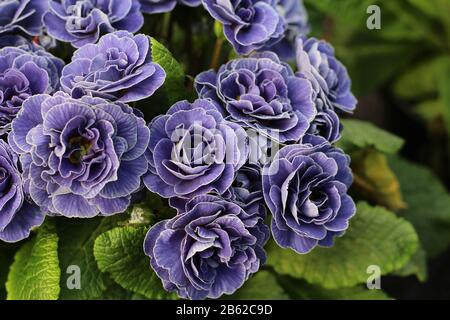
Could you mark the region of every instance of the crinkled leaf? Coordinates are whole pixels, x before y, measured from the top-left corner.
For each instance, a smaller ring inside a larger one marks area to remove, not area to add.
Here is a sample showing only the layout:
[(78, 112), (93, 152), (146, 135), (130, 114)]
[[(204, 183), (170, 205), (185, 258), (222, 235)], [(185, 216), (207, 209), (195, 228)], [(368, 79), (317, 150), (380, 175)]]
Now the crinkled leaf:
[(289, 298), (282, 287), (278, 284), (277, 280), (274, 275), (267, 271), (259, 271), (250, 278), (236, 293), (229, 297), (224, 297), (225, 299), (242, 300), (280, 300)]
[(353, 187), (364, 199), (368, 199), (395, 211), (406, 207), (401, 195), (399, 182), (397, 178), (390, 168), (386, 157), (383, 153), (371, 148), (355, 151), (351, 156), (352, 160), (352, 168), (354, 176), (354, 182)]
[(15, 255), (14, 261), (11, 266), (6, 285), (7, 291), (7, 299), (12, 300), (54, 300), (58, 299), (60, 291), (60, 271), (58, 259), (58, 238), (54, 224), (50, 222), (48, 222), (40, 227), (36, 237), (30, 241), (26, 242)]
[[(124, 215), (118, 215), (111, 217), (100, 217), (89, 219), (69, 219), (59, 218), (57, 222), (57, 229), (59, 237), (59, 254), (60, 266), (62, 271), (61, 280), (61, 290), (60, 299), (87, 299), (99, 297), (107, 288), (110, 283), (109, 277), (101, 272), (98, 268), (94, 256), (93, 248), (95, 239), (102, 233), (112, 228), (121, 220)], [(80, 275), (81, 289), (69, 289), (67, 283), (69, 278), (73, 273), (67, 272), (69, 266), (76, 266), (80, 268)]]
[(401, 215), (412, 223), (417, 231), (424, 249), (427, 253), (428, 257), (433, 257), (441, 253), (447, 249), (450, 244), (450, 196), (448, 192), (435, 175), (429, 169), (398, 157), (391, 157), (389, 160), (391, 167), (394, 171), (400, 182), (402, 194), (408, 207), (400, 212)]
[(144, 296), (150, 299), (167, 299), (175, 296), (166, 292), (163, 288), (160, 280), (150, 267), (149, 258), (143, 253), (143, 244), (146, 233), (146, 228), (142, 226), (126, 226), (115, 228), (100, 235), (96, 240), (94, 246), (94, 255), (100, 270), (109, 274), (113, 280), (125, 289), (129, 290)]
[(153, 62), (157, 63), (165, 70), (166, 74), (166, 79), (164, 84), (162, 88), (157, 91), (163, 90), (170, 104), (172, 104), (187, 97), (187, 91), (184, 84), (185, 78), (184, 72), (182, 67), (173, 57), (169, 50), (154, 38), (151, 38), (152, 50), (152, 56)]
[(345, 235), (335, 240), (335, 245), (330, 248), (317, 248), (305, 255), (300, 255), (289, 249), (282, 249), (272, 242), (267, 246), (268, 256), (268, 264), (275, 269), (278, 273), (304, 279), (311, 283), (319, 284), (326, 288), (350, 287), (360, 283), (365, 283), (368, 277), (367, 270), (368, 266), (373, 265), (379, 266), (382, 274), (384, 275), (400, 269), (406, 265), (416, 250), (418, 243), (418, 237), (413, 227), (410, 223), (381, 207), (373, 207), (364, 202), (360, 202), (357, 206), (356, 216), (351, 220), (349, 228)]
[(345, 120), (341, 120), (344, 127), (341, 140), (339, 141), (338, 145), (348, 152), (350, 152), (355, 149), (372, 147), (381, 152), (389, 154), (396, 153), (402, 148), (404, 141), (403, 139), (377, 127), (371, 123), (359, 120)]

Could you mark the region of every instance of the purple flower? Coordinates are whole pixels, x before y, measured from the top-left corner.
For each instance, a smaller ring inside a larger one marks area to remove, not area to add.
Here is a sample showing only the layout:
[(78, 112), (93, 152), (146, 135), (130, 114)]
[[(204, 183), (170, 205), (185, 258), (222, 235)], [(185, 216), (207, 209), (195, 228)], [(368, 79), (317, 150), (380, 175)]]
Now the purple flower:
[(334, 108), (346, 112), (352, 112), (356, 106), (356, 100), (350, 90), (351, 82), (345, 67), (334, 55), (334, 50), (332, 46), (323, 40), (318, 40), (314, 38), (305, 39), (299, 36), (296, 45), (296, 54), (298, 71), (311, 81), (317, 83), (318, 87), (319, 95), (324, 105), (330, 104)]
[(4, 141), (0, 140), (0, 240), (7, 242), (16, 242), (28, 237), (30, 232), (31, 228), (41, 225), (45, 217), (39, 209), (27, 201), (25, 197), (21, 175), (18, 168), (18, 157)]
[[(59, 76), (64, 63), (61, 59), (55, 57), (37, 45), (30, 43), (22, 43), (18, 37), (16, 47), (5, 47), (0, 50), (0, 135), (7, 133), (10, 129), (11, 122), (22, 107), (23, 102), (29, 97), (37, 94), (46, 93), (50, 94), (56, 91), (59, 87)], [(12, 38), (9, 41), (15, 42)]]
[(306, 39), (299, 37), (297, 40), (297, 65), (298, 71), (297, 76), (309, 80), (313, 88), (315, 105), (317, 110), (317, 116), (311, 127), (310, 132), (314, 134), (322, 134), (329, 142), (334, 142), (339, 139), (341, 129), (338, 117), (335, 113), (342, 112), (352, 113), (355, 108), (357, 101), (350, 90), (351, 82), (346, 69), (344, 65), (334, 57), (334, 50), (328, 43), (312, 38)]
[(36, 36), (42, 32), (42, 17), (49, 7), (47, 1), (39, 0), (4, 0), (0, 2), (0, 12), (1, 16), (0, 21), (0, 34), (7, 33), (14, 33), (21, 31), (29, 35)]
[(222, 23), (225, 36), (233, 46), (239, 55), (243, 55), (262, 48), (274, 40), (278, 41), (285, 31), (285, 25), (284, 20), (279, 14), (276, 7), (278, 0), (202, 0), (203, 4), (213, 18)]
[(178, 102), (170, 108), (166, 115), (156, 117), (150, 124), (150, 142), (146, 156), (149, 163), (149, 172), (144, 178), (144, 182), (149, 190), (167, 198), (171, 197), (188, 198), (213, 191), (222, 195), (232, 184), (235, 173), (247, 159), (248, 153), (245, 131), (236, 124), (224, 120), (213, 103), (207, 100), (197, 100), (191, 104), (186, 101)]
[(259, 165), (251, 164), (244, 164), (236, 173), (235, 179), (232, 185), (229, 189), (223, 196), (224, 197), (233, 201), (233, 202), (238, 204), (245, 209), (256, 205), (258, 210), (261, 212), (260, 216), (265, 217), (264, 200), (262, 188), (262, 183), (261, 168)]
[(147, 234), (144, 244), (144, 251), (150, 258), (150, 264), (162, 281), (166, 290), (177, 293), (180, 297), (192, 299), (217, 298), (224, 294), (231, 294), (241, 287), (251, 274), (257, 272), (260, 266), (265, 263), (266, 257), (263, 247), (268, 238), (269, 231), (257, 211), (246, 210), (233, 203), (214, 196), (198, 196), (189, 202), (184, 209), (171, 219), (162, 221), (152, 227)]
[(201, 4), (201, 0), (139, 0), (141, 4), (141, 10), (146, 13), (152, 14), (157, 13), (169, 12), (173, 10), (177, 4), (180, 4), (192, 7), (195, 7)]
[(278, 0), (276, 7), (280, 15), (284, 19), (285, 27), (285, 33), (271, 45), (270, 42), (264, 49), (272, 51), (278, 54), (280, 58), (287, 60), (295, 59), (295, 45), (297, 37), (309, 33), (308, 17), (302, 0)]
[(144, 154), (149, 140), (149, 131), (139, 114), (135, 114), (133, 109), (121, 103), (114, 103), (98, 98), (86, 97), (74, 99), (62, 92), (58, 92), (53, 97), (46, 95), (36, 95), (25, 101), (22, 109), (12, 124), (12, 131), (8, 138), (11, 147), (21, 155), (21, 162), (24, 172), (24, 183), (35, 203), (49, 213), (71, 217), (92, 217), (98, 215), (109, 215), (125, 211), (130, 202), (131, 195), (140, 189), (142, 176), (148, 170)]
[(278, 135), (278, 140), (282, 142), (291, 141), (298, 141), (305, 133), (316, 114), (312, 98), (313, 93), (309, 81), (295, 76), (292, 70), (287, 64), (281, 63), (275, 53), (268, 52), (253, 55), (248, 58), (232, 60), (220, 68), (217, 73), (212, 70), (201, 73), (197, 76), (195, 86), (200, 97), (213, 99), (221, 106), (228, 119), (237, 123), (246, 128), (250, 128), (268, 135)]
[(63, 70), (61, 80), (62, 88), (74, 98), (78, 98), (87, 95), (104, 98), (113, 101), (130, 102), (140, 100), (151, 96), (164, 82), (166, 75), (165, 71), (157, 64), (152, 62), (150, 39), (143, 34), (135, 35), (125, 31), (119, 31), (114, 33), (103, 36), (97, 44), (88, 44), (75, 51), (71, 61)]
[(140, 10), (140, 4), (138, 0), (105, 0), (101, 1), (95, 0), (49, 0), (49, 9), (44, 16), (43, 20), (49, 34), (60, 41), (66, 42), (70, 42), (73, 46), (78, 48), (89, 43), (95, 43), (101, 35), (113, 32), (117, 30), (125, 30), (131, 32), (137, 32), (142, 26), (144, 21), (143, 16)]
[(352, 176), (349, 166), (349, 157), (340, 150), (330, 145), (323, 137), (308, 135), (303, 138), (302, 144), (286, 146), (279, 151), (271, 165), (265, 168), (263, 174), (263, 190), (266, 203), (272, 214), (272, 234), (275, 240), (281, 247), (290, 248), (301, 254), (309, 252), (318, 245), (327, 247), (333, 245), (333, 237), (342, 235), (348, 227), (350, 218), (355, 214), (355, 206), (353, 201), (347, 193), (348, 188), (352, 182)]

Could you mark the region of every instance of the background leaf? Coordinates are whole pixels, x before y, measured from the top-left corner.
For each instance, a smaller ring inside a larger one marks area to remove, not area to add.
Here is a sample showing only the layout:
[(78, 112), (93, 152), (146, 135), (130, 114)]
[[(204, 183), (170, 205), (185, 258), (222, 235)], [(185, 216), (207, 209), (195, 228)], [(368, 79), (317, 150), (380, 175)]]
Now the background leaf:
[(279, 282), (286, 290), (292, 299), (307, 300), (384, 300), (389, 299), (389, 296), (381, 290), (370, 290), (362, 285), (348, 288), (326, 289), (318, 285), (310, 284), (305, 281), (296, 279), (288, 276), (279, 277)]
[(59, 285), (60, 279), (60, 272), (57, 249), (58, 247), (58, 237), (53, 222), (49, 221), (39, 228), (36, 238), (24, 244), (16, 254), (6, 283), (7, 293), (8, 300), (54, 300), (58, 299), (60, 289)]
[(94, 254), (100, 270), (109, 274), (113, 280), (125, 289), (129, 290), (144, 296), (150, 299), (164, 299), (173, 298), (174, 295), (167, 293), (163, 288), (160, 280), (150, 267), (149, 258), (143, 253), (143, 244), (146, 233), (146, 228), (141, 226), (128, 226), (124, 227), (117, 227), (100, 235), (95, 242), (94, 247)]
[(404, 199), (408, 206), (406, 209), (399, 212), (402, 216), (413, 224), (418, 234), (424, 249), (429, 257), (434, 257), (447, 249), (450, 244), (450, 196), (445, 188), (436, 176), (429, 169), (398, 157), (390, 157), (389, 162), (401, 184), (401, 189)]
[(406, 265), (416, 250), (418, 243), (418, 236), (410, 223), (381, 207), (372, 207), (363, 201), (357, 204), (357, 215), (351, 220), (349, 229), (343, 237), (336, 239), (335, 245), (331, 248), (317, 248), (305, 255), (300, 255), (291, 250), (278, 247), (273, 241), (267, 246), (268, 258), (268, 264), (278, 273), (304, 279), (311, 283), (319, 284), (326, 288), (350, 287), (360, 283), (365, 283), (368, 277), (366, 271), (368, 266), (373, 265), (379, 266), (383, 275), (387, 274), (400, 269)]

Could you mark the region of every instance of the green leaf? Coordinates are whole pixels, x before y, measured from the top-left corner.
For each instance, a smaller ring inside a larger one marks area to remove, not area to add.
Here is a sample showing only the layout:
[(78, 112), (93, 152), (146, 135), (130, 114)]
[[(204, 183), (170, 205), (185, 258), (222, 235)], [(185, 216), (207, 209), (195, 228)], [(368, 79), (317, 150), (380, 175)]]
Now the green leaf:
[(416, 252), (408, 263), (401, 269), (395, 272), (394, 275), (396, 275), (404, 277), (412, 275), (415, 275), (419, 281), (424, 282), (427, 280), (427, 268), (426, 253), (420, 245)]
[(349, 228), (345, 235), (335, 241), (335, 245), (331, 248), (316, 248), (311, 252), (305, 255), (300, 255), (289, 249), (282, 249), (272, 242), (267, 246), (268, 256), (268, 265), (272, 266), (278, 273), (304, 279), (313, 284), (319, 284), (326, 288), (350, 287), (360, 283), (365, 283), (368, 277), (367, 268), (371, 265), (379, 266), (383, 275), (387, 274), (400, 269), (406, 265), (416, 250), (418, 243), (418, 236), (410, 223), (381, 207), (373, 207), (364, 202), (360, 202), (357, 206), (356, 216), (351, 220)]
[[(83, 300), (98, 297), (105, 291), (110, 283), (109, 277), (99, 270), (93, 253), (94, 241), (100, 234), (110, 229), (120, 221), (123, 215), (118, 215), (111, 217), (100, 217), (89, 219), (70, 219), (58, 218), (57, 229), (59, 236), (59, 252), (60, 266), (62, 271), (61, 280), (61, 290), (60, 299), (64, 300), (73, 299)], [(67, 273), (68, 266), (79, 266), (81, 275), (80, 281), (81, 283), (81, 289), (69, 289), (67, 285), (67, 280), (73, 273)]]
[[(267, 271), (262, 270), (253, 275), (236, 293), (229, 297), (229, 299), (236, 300), (281, 300), (289, 298), (282, 287), (278, 284), (277, 280), (274, 275)], [(228, 299), (227, 296), (223, 298)]]
[(403, 98), (410, 99), (416, 99), (436, 95), (439, 89), (441, 70), (450, 64), (450, 58), (447, 56), (442, 56), (427, 60), (409, 70), (409, 71), (398, 78), (393, 87), (395, 94)]
[(160, 280), (150, 267), (149, 259), (143, 252), (143, 244), (146, 233), (146, 228), (142, 226), (138, 227), (130, 226), (121, 227), (115, 228), (100, 235), (96, 240), (94, 246), (94, 254), (100, 270), (109, 274), (113, 280), (125, 289), (129, 290), (144, 296), (150, 299), (164, 299), (173, 298), (174, 295), (167, 293), (163, 288)]
[(288, 293), (291, 299), (302, 300), (384, 300), (389, 299), (389, 296), (381, 290), (370, 290), (362, 285), (353, 287), (333, 289), (326, 289), (318, 285), (310, 284), (305, 281), (296, 279), (288, 276), (281, 276), (278, 280)]
[(391, 168), (393, 169), (400, 182), (403, 197), (408, 206), (405, 210), (400, 211), (401, 215), (412, 223), (417, 231), (419, 237), (428, 257), (433, 257), (441, 253), (447, 249), (450, 244), (450, 196), (448, 192), (436, 176), (429, 169), (398, 157), (391, 157), (389, 160)]
[(386, 207), (391, 210), (396, 211), (405, 208), (406, 205), (402, 198), (398, 179), (389, 167), (386, 155), (372, 148), (356, 150), (351, 154), (352, 164), (351, 162), (354, 179), (354, 183), (351, 187), (355, 190), (365, 199), (371, 200), (378, 204)]
[(344, 127), (341, 140), (339, 141), (338, 145), (348, 152), (349, 152), (355, 149), (372, 147), (381, 152), (389, 154), (398, 152), (402, 147), (404, 143), (403, 139), (377, 127), (371, 123), (359, 120), (349, 120), (344, 119), (341, 120)]
[(185, 75), (182, 67), (173, 57), (169, 50), (154, 38), (151, 38), (152, 52), (152, 56), (153, 62), (157, 63), (165, 70), (166, 74), (166, 79), (162, 89), (160, 89), (157, 91), (163, 90), (167, 98), (170, 105), (187, 97), (187, 91), (184, 84), (185, 79)]
[(57, 300), (60, 292), (59, 281), (60, 283), (60, 272), (57, 249), (58, 247), (58, 237), (53, 223), (48, 222), (39, 228), (36, 238), (25, 243), (16, 254), (12, 265), (11, 266), (6, 285), (7, 291), (7, 299), (12, 300)]

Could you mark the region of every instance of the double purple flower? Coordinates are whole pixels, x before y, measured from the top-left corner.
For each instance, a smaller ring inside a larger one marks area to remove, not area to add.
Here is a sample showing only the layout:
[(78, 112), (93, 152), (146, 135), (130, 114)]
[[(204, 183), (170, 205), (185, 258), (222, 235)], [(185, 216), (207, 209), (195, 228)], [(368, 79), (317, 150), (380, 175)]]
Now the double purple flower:
[(11, 122), (16, 116), (25, 100), (30, 97), (37, 94), (47, 93), (51, 94), (59, 88), (59, 76), (64, 63), (61, 59), (55, 57), (40, 47), (31, 43), (25, 44), (19, 42), (19, 47), (5, 47), (0, 50), (0, 135), (7, 133), (10, 129)]
[(119, 31), (114, 33), (103, 36), (97, 44), (88, 44), (75, 51), (71, 61), (63, 70), (61, 80), (62, 89), (76, 98), (86, 95), (103, 98), (113, 101), (132, 102), (149, 97), (165, 82), (166, 72), (157, 64), (152, 62), (151, 45), (148, 37), (142, 34), (134, 36), (130, 33), (125, 31)]
[(100, 36), (118, 30), (123, 30), (131, 32), (137, 32), (142, 26), (144, 21), (143, 16), (140, 10), (140, 4), (138, 0), (105, 0), (101, 1), (95, 0), (49, 0), (49, 11), (44, 15), (43, 20), (49, 34), (60, 41), (66, 42), (70, 42), (73, 46), (78, 48), (88, 43), (96, 43)]
[(21, 31), (29, 35), (36, 36), (40, 35), (42, 31), (42, 20), (43, 14), (48, 10), (48, 2), (45, 0), (4, 0), (0, 2), (0, 34), (9, 33), (16, 33)]
[(268, 239), (269, 231), (258, 211), (251, 209), (245, 210), (238, 205), (218, 197), (208, 195), (195, 197), (172, 219), (159, 222), (149, 230), (144, 243), (144, 251), (151, 258), (150, 263), (152, 267), (161, 279), (166, 290), (176, 292), (180, 297), (192, 299), (217, 298), (224, 294), (231, 294), (241, 287), (251, 274), (255, 273), (266, 260), (266, 256), (263, 247)]
[(144, 155), (149, 139), (149, 131), (140, 114), (126, 105), (86, 96), (80, 99), (73, 99), (61, 91), (52, 96), (44, 95), (36, 95), (26, 100), (21, 111), (12, 124), (12, 130), (8, 139), (15, 152), (21, 155), (21, 162), (24, 172), (24, 184), (34, 202), (47, 212), (68, 217), (92, 217), (98, 215), (109, 215), (125, 211), (130, 203), (131, 195), (141, 188), (141, 178), (147, 170), (147, 164)]
[(30, 232), (31, 228), (41, 225), (44, 219), (44, 215), (36, 206), (31, 204), (26, 198), (23, 187), (23, 183), (20, 172), (18, 168), (18, 157), (4, 141), (0, 139), (0, 240), (7, 242), (16, 242), (28, 237)]
[(180, 4), (192, 7), (195, 7), (201, 4), (201, 0), (139, 0), (141, 4), (141, 10), (146, 13), (152, 14), (157, 13), (169, 12), (173, 10), (177, 4)]
[(222, 109), (228, 120), (238, 123), (245, 128), (250, 128), (283, 142), (290, 141), (296, 142), (305, 134), (316, 114), (312, 98), (313, 93), (310, 82), (300, 77), (296, 77), (289, 65), (282, 63), (274, 53), (270, 52), (253, 54), (250, 58), (232, 60), (225, 65), (221, 66), (218, 72), (212, 70), (204, 72), (198, 75), (195, 82), (196, 89), (200, 97), (213, 99)]
[(239, 55), (243, 55), (262, 48), (270, 44), (278, 41), (283, 36), (285, 29), (284, 19), (279, 14), (277, 10), (277, 0), (227, 0), (223, 1), (217, 0), (202, 0), (203, 4), (214, 19), (222, 23), (225, 36), (233, 46)]
[(334, 57), (334, 49), (327, 42), (313, 38), (306, 39), (298, 37), (296, 47), (296, 55), (298, 72), (297, 75), (310, 81), (313, 88), (315, 105), (317, 110), (317, 117), (313, 122), (309, 131), (310, 133), (322, 136), (331, 142), (337, 141), (340, 136), (341, 127), (337, 113), (341, 112), (352, 113), (356, 107), (357, 100), (351, 92), (351, 81), (344, 65)]
[(191, 104), (186, 101), (178, 102), (170, 108), (166, 115), (156, 117), (150, 124), (150, 141), (146, 155), (149, 163), (149, 172), (144, 178), (145, 184), (149, 190), (167, 198), (177, 197), (186, 199), (213, 191), (221, 195), (231, 186), (236, 172), (245, 162), (248, 156), (245, 131), (236, 124), (226, 121), (213, 103), (207, 100), (197, 100)]
[(276, 7), (280, 15), (284, 19), (285, 27), (285, 32), (278, 40), (276, 39), (274, 44), (267, 44), (264, 49), (277, 53), (280, 58), (288, 60), (294, 59), (296, 50), (295, 51), (297, 37), (306, 35), (309, 31), (308, 16), (302, 0), (278, 0)]
[(334, 237), (342, 235), (348, 227), (350, 218), (355, 214), (355, 204), (347, 192), (352, 180), (352, 176), (349, 166), (349, 157), (340, 150), (332, 146), (323, 138), (318, 136), (306, 135), (301, 144), (286, 146), (279, 151), (271, 165), (265, 168), (263, 174), (263, 190), (266, 203), (272, 214), (272, 235), (279, 246), (286, 248), (290, 248), (301, 254), (309, 252), (317, 246), (332, 246)]

